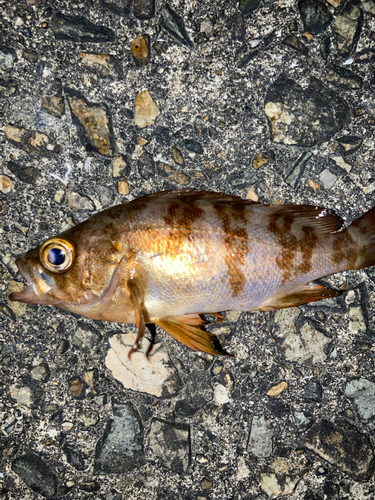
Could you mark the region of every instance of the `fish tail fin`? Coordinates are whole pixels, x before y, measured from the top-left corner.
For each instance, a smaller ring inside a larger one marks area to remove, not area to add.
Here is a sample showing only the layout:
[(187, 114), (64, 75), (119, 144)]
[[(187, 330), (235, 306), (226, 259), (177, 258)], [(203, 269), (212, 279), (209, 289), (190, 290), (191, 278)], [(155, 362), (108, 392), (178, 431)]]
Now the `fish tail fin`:
[(358, 255), (354, 269), (361, 269), (373, 266), (375, 265), (375, 207), (353, 222), (346, 230), (357, 244), (357, 251)]

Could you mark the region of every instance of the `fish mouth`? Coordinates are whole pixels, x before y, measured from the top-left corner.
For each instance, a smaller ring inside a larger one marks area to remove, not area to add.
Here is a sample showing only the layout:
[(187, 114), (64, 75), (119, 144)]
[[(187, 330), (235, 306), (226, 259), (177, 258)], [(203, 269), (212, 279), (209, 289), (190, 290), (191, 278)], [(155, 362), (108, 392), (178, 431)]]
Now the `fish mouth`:
[(16, 259), (16, 264), (21, 275), (25, 278), (27, 282), (27, 286), (22, 290), (16, 292), (12, 292), (9, 296), (10, 301), (16, 301), (25, 303), (30, 304), (44, 304), (49, 303), (49, 300), (43, 297), (52, 287), (46, 280), (47, 276), (41, 276), (45, 273), (40, 273), (37, 269), (35, 271), (37, 282), (36, 284), (32, 279), (27, 265), (25, 266), (21, 258)]

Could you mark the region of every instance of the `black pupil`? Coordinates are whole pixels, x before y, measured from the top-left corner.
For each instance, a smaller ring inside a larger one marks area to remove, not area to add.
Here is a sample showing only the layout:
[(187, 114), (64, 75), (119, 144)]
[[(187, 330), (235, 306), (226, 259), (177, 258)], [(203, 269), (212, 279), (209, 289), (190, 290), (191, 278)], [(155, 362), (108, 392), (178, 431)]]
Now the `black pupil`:
[(56, 266), (60, 265), (64, 263), (66, 258), (65, 252), (63, 249), (57, 248), (52, 248), (48, 253), (47, 257), (49, 262), (53, 265), (57, 265)]

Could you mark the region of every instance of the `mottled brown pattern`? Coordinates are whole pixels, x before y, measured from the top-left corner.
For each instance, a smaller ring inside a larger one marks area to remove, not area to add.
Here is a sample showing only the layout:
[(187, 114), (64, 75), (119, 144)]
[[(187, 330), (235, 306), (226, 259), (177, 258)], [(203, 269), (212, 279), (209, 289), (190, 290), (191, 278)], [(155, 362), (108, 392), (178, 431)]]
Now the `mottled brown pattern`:
[[(246, 227), (247, 221), (246, 214), (246, 207), (240, 204), (230, 205), (215, 204), (214, 207), (218, 216), (222, 223), (222, 227), (225, 234), (224, 242), (226, 250), (225, 262), (229, 272), (231, 289), (233, 297), (237, 297), (244, 287), (246, 279), (241, 267), (245, 265), (245, 257), (249, 250), (249, 239)], [(245, 227), (240, 227), (241, 222)]]
[(167, 210), (167, 214), (163, 217), (165, 222), (169, 228), (169, 237), (173, 240), (191, 239), (194, 238), (192, 228), (192, 224), (202, 216), (205, 211), (193, 203), (184, 203), (182, 200), (180, 203), (174, 202), (169, 205)]
[(338, 233), (333, 243), (333, 251), (332, 260), (334, 264), (341, 265), (347, 269), (355, 269), (355, 263), (358, 257), (358, 252), (354, 241), (352, 237), (348, 231), (345, 230), (339, 233)]
[(276, 259), (276, 263), (283, 273), (283, 283), (284, 283), (290, 280), (292, 276), (294, 258), (297, 250), (297, 238), (290, 233), (294, 219), (290, 216), (285, 216), (281, 217), (277, 215), (272, 215), (268, 226), (269, 231), (276, 236), (276, 240), (282, 249), (281, 250), (279, 255)]
[[(277, 242), (281, 248), (280, 254), (276, 259), (276, 264), (283, 273), (282, 283), (289, 281), (292, 277), (296, 277), (301, 274), (306, 274), (312, 269), (312, 258), (314, 250), (317, 245), (317, 236), (314, 228), (306, 226), (301, 228), (303, 235), (299, 240), (292, 232), (292, 228), (294, 220), (293, 215), (278, 216), (280, 215), (274, 215), (270, 217), (270, 221), (268, 228), (276, 237)], [(298, 265), (295, 263), (296, 255), (298, 251), (302, 254), (302, 262)]]

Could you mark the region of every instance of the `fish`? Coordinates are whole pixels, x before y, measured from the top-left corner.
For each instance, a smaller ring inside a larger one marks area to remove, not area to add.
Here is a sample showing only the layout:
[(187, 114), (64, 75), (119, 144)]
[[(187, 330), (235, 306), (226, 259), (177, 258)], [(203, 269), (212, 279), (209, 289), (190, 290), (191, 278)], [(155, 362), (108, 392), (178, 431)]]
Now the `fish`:
[(375, 206), (345, 229), (341, 219), (328, 209), (309, 205), (268, 205), (220, 193), (180, 189), (147, 195), (97, 213), (85, 221), (56, 236), (51, 237), (16, 260), (17, 267), (28, 283), (25, 289), (10, 294), (10, 300), (33, 304), (51, 305), (96, 320), (135, 324), (138, 329), (137, 338), (128, 355), (139, 350), (147, 326), (154, 341), (157, 325), (174, 338), (192, 349), (215, 355), (230, 355), (221, 345), (217, 336), (205, 329), (207, 315), (213, 315), (218, 322), (223, 320), (222, 313), (229, 310), (244, 311), (273, 311), (337, 296), (343, 292), (314, 283), (319, 278), (347, 270), (358, 270), (375, 265)]

